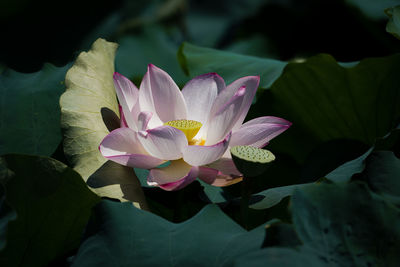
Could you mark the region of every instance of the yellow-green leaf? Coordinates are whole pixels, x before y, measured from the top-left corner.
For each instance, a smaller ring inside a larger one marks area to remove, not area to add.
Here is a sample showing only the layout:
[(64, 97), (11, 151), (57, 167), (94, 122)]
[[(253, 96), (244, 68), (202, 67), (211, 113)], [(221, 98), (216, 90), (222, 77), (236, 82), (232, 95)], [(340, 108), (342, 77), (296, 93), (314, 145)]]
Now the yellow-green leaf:
[(102, 118), (102, 109), (108, 109), (118, 114), (118, 105), (113, 84), (114, 60), (117, 44), (108, 42), (103, 39), (98, 39), (92, 46), (90, 52), (82, 52), (78, 57), (75, 63), (68, 71), (65, 79), (66, 91), (61, 97), (60, 102), (62, 115), (61, 116), (61, 124), (64, 131), (64, 151), (76, 171), (80, 173), (85, 180), (101, 166), (107, 161), (101, 154), (98, 149), (100, 142), (109, 132)]
[[(64, 132), (64, 152), (75, 170), (86, 180), (93, 175), (92, 183), (96, 184), (96, 188), (92, 188), (98, 195), (119, 199), (123, 201), (128, 200), (138, 202), (141, 206), (145, 205), (144, 196), (133, 170), (127, 170), (122, 166), (116, 166), (109, 164), (99, 151), (98, 147), (103, 138), (113, 129), (119, 126), (118, 118), (119, 110), (113, 80), (115, 54), (118, 45), (99, 38), (94, 43), (89, 51), (81, 53), (67, 73), (65, 79), (66, 91), (60, 98), (61, 112), (61, 125)], [(109, 171), (111, 169), (124, 169), (117, 172)]]
[(400, 39), (400, 5), (394, 7), (386, 9), (385, 12), (386, 14), (389, 18), (389, 20), (386, 26), (386, 31), (390, 33), (397, 38)]

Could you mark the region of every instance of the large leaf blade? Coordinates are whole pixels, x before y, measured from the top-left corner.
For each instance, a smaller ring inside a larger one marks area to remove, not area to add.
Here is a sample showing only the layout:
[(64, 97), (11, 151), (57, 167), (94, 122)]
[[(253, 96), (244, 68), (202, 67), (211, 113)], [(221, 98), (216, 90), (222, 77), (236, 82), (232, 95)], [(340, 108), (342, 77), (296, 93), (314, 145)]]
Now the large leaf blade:
[(61, 113), (61, 125), (64, 131), (65, 140), (64, 143), (64, 149), (65, 153), (75, 169), (80, 173), (85, 180), (105, 162), (106, 160), (97, 149), (101, 141), (109, 132), (103, 120), (102, 113), (102, 109), (106, 109), (110, 110), (116, 114), (119, 114), (117, 101), (113, 84), (114, 62), (115, 52), (117, 48), (117, 44), (108, 42), (102, 39), (98, 39), (93, 45), (89, 52), (82, 52), (78, 57), (75, 63), (68, 71), (65, 78), (66, 92), (60, 97)]
[(222, 76), (227, 84), (231, 83), (235, 80), (244, 76), (260, 75), (260, 87), (265, 88), (269, 88), (274, 81), (280, 76), (284, 66), (288, 63), (273, 59), (267, 59), (250, 56), (242, 55), (230, 52), (196, 46), (188, 43), (183, 43), (178, 52), (178, 59), (185, 72), (192, 77), (200, 75), (209, 72), (215, 72)]
[(66, 255), (78, 247), (82, 234), (90, 215), (92, 206), (100, 200), (96, 195), (89, 190), (78, 173), (65, 165), (53, 159), (44, 157), (10, 154), (0, 158), (0, 180), (5, 189), (5, 200), (14, 209), (17, 216), (15, 220), (8, 222), (5, 248), (0, 251), (0, 266), (43, 266), (58, 258)]
[(368, 183), (372, 190), (373, 190), (388, 200), (396, 205), (400, 205), (400, 159), (395, 156), (393, 152), (389, 151), (376, 151), (369, 156), (366, 161), (366, 166), (364, 171), (361, 176)]
[(117, 44), (98, 39), (92, 46), (91, 50), (81, 53), (74, 64), (68, 72), (65, 79), (66, 91), (61, 97), (60, 101), (61, 109), (61, 125), (64, 131), (64, 152), (75, 170), (87, 181), (91, 177), (92, 188), (98, 195), (118, 199), (122, 201), (135, 201), (142, 207), (146, 208), (145, 198), (139, 182), (132, 169), (108, 161), (103, 157), (98, 148), (101, 141), (111, 130), (119, 127), (119, 115), (117, 99), (113, 82), (114, 62)]
[(304, 127), (316, 138), (322, 141), (343, 138), (358, 140), (371, 145), (375, 142), (376, 138), (383, 136), (396, 126), (400, 117), (400, 95), (398, 91), (400, 79), (396, 72), (400, 66), (400, 54), (381, 58), (373, 58), (362, 60), (356, 67), (348, 68), (340, 66), (331, 56), (322, 54), (311, 58), (303, 63), (294, 63), (288, 64), (280, 78), (276, 81), (271, 89), (271, 93), (275, 97), (276, 103), (275, 107), (281, 114), (286, 114), (285, 118)]
[(104, 265), (124, 265), (147, 266), (169, 265), (178, 266), (230, 266), (237, 256), (261, 247), (264, 236), (262, 227), (248, 232), (235, 223), (228, 217), (215, 205), (208, 205), (194, 217), (180, 224), (174, 224), (152, 214), (135, 208), (127, 203), (117, 203), (103, 200), (95, 209), (94, 219), (89, 226), (90, 231), (82, 244), (72, 266), (96, 266), (100, 263)]
[(293, 224), (298, 237), (302, 244), (301, 246), (289, 247), (272, 246), (239, 257), (235, 266), (289, 266), (397, 266), (400, 260), (398, 252), (400, 248), (400, 212), (397, 208), (369, 191), (365, 184), (359, 183), (343, 184), (332, 184), (320, 183), (309, 185), (296, 189), (292, 197), (292, 205), (291, 205)]
[(56, 67), (50, 64), (45, 64), (42, 70), (34, 73), (19, 73), (9, 69), (4, 70), (0, 77), (0, 154), (15, 153), (22, 153), (49, 156), (53, 154), (61, 140), (60, 121), (60, 113), (57, 101), (64, 90), (64, 86), (62, 82), (68, 66), (60, 67)]
[(306, 247), (318, 254), (324, 261), (348, 266), (355, 265), (368, 265), (377, 266), (386, 264), (390, 265), (400, 260), (397, 252), (399, 248), (400, 234), (399, 222), (400, 216), (399, 210), (380, 199), (374, 198), (364, 184), (353, 183), (348, 185), (344, 184), (338, 185), (323, 184), (315, 185), (296, 191), (293, 197), (293, 220), (296, 231)]

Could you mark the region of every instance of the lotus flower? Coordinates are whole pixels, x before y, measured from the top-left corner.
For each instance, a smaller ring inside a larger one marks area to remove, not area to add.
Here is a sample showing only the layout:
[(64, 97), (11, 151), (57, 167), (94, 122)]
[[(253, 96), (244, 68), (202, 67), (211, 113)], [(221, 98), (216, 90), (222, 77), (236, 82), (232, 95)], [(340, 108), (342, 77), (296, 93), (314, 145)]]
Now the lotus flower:
[[(242, 175), (235, 167), (229, 153), (228, 147), (239, 145), (265, 146), (270, 140), (290, 127), (291, 123), (281, 118), (267, 116), (254, 119), (242, 124), (249, 109), (257, 89), (259, 82), (259, 76), (249, 76), (241, 78), (226, 86), (224, 81), (216, 72), (202, 75), (190, 80), (181, 91), (168, 74), (154, 65), (150, 64), (138, 90), (130, 80), (118, 73), (114, 73), (114, 82), (117, 95), (120, 105), (121, 127), (111, 132), (104, 138), (99, 147), (101, 154), (108, 159), (123, 165), (150, 170), (147, 180), (149, 185), (157, 186), (165, 190), (176, 190), (184, 187), (198, 178), (212, 185), (223, 186), (233, 184), (242, 180)], [(171, 162), (167, 167), (158, 167), (165, 162)]]

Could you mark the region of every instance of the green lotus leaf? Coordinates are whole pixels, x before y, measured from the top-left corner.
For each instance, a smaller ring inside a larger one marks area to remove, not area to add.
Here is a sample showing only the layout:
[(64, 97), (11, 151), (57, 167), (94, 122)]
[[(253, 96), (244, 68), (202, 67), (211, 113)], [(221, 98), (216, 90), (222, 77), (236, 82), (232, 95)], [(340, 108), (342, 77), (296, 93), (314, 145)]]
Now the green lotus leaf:
[(341, 165), (337, 168), (331, 172), (326, 175), (326, 178), (334, 182), (346, 182), (350, 181), (352, 176), (363, 171), (365, 167), (365, 160), (372, 152), (374, 148), (375, 147), (373, 147), (369, 149), (369, 150), (359, 157), (353, 160), (347, 162)]
[(235, 266), (397, 266), (400, 260), (400, 256), (398, 252), (400, 248), (400, 213), (398, 208), (376, 196), (363, 183), (351, 183), (331, 184), (321, 183), (306, 186), (296, 189), (292, 197), (291, 209), (294, 228), (302, 245), (285, 248), (281, 247), (269, 247), (243, 255), (237, 259)]
[(352, 5), (357, 8), (366, 16), (370, 18), (375, 20), (384, 19), (385, 16), (384, 13), (385, 8), (392, 6), (393, 6), (399, 3), (398, 0), (378, 0), (380, 1), (372, 0), (345, 0), (348, 4)]
[(196, 46), (188, 43), (183, 43), (178, 52), (178, 59), (182, 67), (186, 74), (192, 77), (200, 75), (209, 72), (215, 72), (222, 76), (226, 82), (228, 84), (241, 77), (252, 75), (260, 75), (260, 88), (269, 88), (274, 81), (281, 75), (283, 69), (287, 63), (278, 60), (261, 58), (250, 56), (242, 55), (230, 52)]
[(134, 35), (134, 36), (127, 35), (118, 40), (119, 46), (116, 56), (116, 69), (118, 72), (131, 79), (136, 83), (140, 83), (143, 76), (147, 70), (147, 65), (151, 63), (161, 68), (170, 74), (178, 85), (182, 87), (188, 80), (181, 69), (176, 59), (176, 52), (179, 46), (173, 42), (162, 28), (155, 26), (143, 27), (141, 32)]
[(265, 226), (265, 232), (266, 230), (264, 242), (262, 247), (283, 246), (289, 247), (292, 246), (297, 246), (302, 245), (294, 229), (293, 224), (285, 223), (278, 219), (269, 220)]
[(1, 73), (0, 80), (0, 154), (17, 153), (33, 154), (47, 156), (52, 155), (61, 141), (62, 136), (59, 125), (60, 123), (60, 110), (57, 102), (60, 96), (64, 91), (63, 79), (69, 66), (60, 67), (56, 67), (50, 64), (45, 64), (42, 70), (34, 73), (20, 73), (7, 68)]
[(207, 205), (196, 215), (188, 220), (178, 224), (169, 222), (162, 218), (148, 212), (138, 209), (127, 203), (118, 203), (104, 200), (94, 208), (94, 216), (89, 224), (86, 236), (73, 262), (72, 266), (176, 266), (231, 266), (234, 259), (240, 255), (256, 250), (261, 247), (264, 237), (264, 230), (262, 226), (248, 232), (237, 224), (215, 205)]
[(308, 251), (303, 252), (303, 251), (296, 248), (276, 247), (272, 247), (270, 248), (266, 248), (249, 253), (243, 256), (238, 258), (235, 262), (234, 267), (244, 267), (248, 266), (257, 267), (266, 267), (264, 266), (273, 267), (289, 266), (292, 267), (319, 267), (330, 266), (325, 264), (324, 260), (320, 259), (317, 255), (313, 255)]
[(390, 151), (375, 151), (367, 158), (366, 163), (365, 171), (361, 175), (363, 180), (367, 181), (372, 190), (383, 196), (387, 200), (395, 204), (396, 205), (400, 205), (400, 159), (396, 157), (394, 153)]
[[(10, 222), (16, 219), (17, 215), (14, 209), (7, 203), (3, 186), (0, 183), (0, 251), (6, 246), (7, 242), (7, 234), (8, 226)], [(0, 177), (1, 177), (5, 174), (1, 172)], [(3, 171), (5, 170), (0, 170)]]
[[(58, 161), (47, 157), (10, 154), (0, 158), (0, 182), (5, 190), (4, 196), (6, 204), (15, 211), (16, 216), (10, 213), (8, 222), (2, 218), (1, 223), (8, 223), (5, 235), (5, 246), (0, 252), (0, 266), (48, 266), (49, 263), (67, 255), (76, 249), (79, 245), (84, 228), (89, 220), (92, 206), (101, 200), (89, 190), (80, 176), (77, 172)], [(0, 209), (4, 208), (3, 204)]]
[(364, 184), (358, 183), (350, 184), (321, 184), (311, 185), (295, 192), (292, 198), (293, 221), (297, 234), (307, 250), (317, 255), (328, 263), (334, 262), (339, 265), (344, 266), (354, 265), (375, 266), (395, 266), (400, 260), (398, 252), (400, 248), (400, 229), (399, 225), (400, 213), (398, 209), (379, 198), (375, 198)]
[[(400, 117), (400, 95), (398, 91), (400, 84), (400, 77), (397, 72), (400, 67), (400, 54), (377, 58), (368, 58), (361, 61), (355, 67), (342, 67), (331, 55), (321, 54), (310, 58), (302, 63), (289, 63), (281, 75), (267, 92), (257, 101), (269, 107), (271, 112), (292, 122), (293, 126), (289, 132), (272, 142), (270, 149), (276, 153), (287, 153), (294, 156), (298, 159), (306, 157), (314, 147), (321, 143), (337, 139), (344, 139), (355, 140), (370, 146), (374, 144), (376, 139), (384, 136), (398, 125)], [(253, 109), (257, 110), (257, 104)], [(301, 138), (302, 142), (297, 141)]]
[(303, 187), (310, 184), (311, 183), (307, 183), (305, 184), (299, 184), (277, 187), (271, 188), (263, 191), (256, 194), (252, 195), (250, 200), (252, 204), (251, 203), (250, 208), (255, 209), (265, 209), (270, 208), (274, 206), (280, 202), (283, 198), (290, 196), (294, 193), (295, 189)]

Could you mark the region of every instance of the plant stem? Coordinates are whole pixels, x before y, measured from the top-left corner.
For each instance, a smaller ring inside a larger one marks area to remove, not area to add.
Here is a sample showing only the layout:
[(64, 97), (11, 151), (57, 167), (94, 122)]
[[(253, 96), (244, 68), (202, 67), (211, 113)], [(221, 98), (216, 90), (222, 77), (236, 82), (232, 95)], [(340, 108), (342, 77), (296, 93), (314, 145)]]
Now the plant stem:
[(179, 222), (182, 220), (183, 212), (183, 208), (182, 206), (184, 202), (185, 197), (184, 196), (184, 191), (182, 190), (178, 190), (176, 193), (175, 201), (174, 214), (173, 218), (174, 222)]
[(245, 229), (248, 230), (249, 230), (249, 209), (248, 207), (251, 194), (251, 190), (250, 181), (248, 178), (244, 177), (243, 178), (241, 190), (241, 204), (240, 206), (242, 219), (242, 223)]

